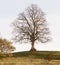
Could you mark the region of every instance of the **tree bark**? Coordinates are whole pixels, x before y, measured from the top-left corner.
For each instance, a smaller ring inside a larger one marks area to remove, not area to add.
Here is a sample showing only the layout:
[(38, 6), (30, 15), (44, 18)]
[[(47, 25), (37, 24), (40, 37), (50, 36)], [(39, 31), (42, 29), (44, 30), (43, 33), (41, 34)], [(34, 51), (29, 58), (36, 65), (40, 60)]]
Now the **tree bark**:
[(32, 45), (30, 52), (31, 51), (36, 51), (36, 49), (34, 47), (34, 40), (31, 45)]

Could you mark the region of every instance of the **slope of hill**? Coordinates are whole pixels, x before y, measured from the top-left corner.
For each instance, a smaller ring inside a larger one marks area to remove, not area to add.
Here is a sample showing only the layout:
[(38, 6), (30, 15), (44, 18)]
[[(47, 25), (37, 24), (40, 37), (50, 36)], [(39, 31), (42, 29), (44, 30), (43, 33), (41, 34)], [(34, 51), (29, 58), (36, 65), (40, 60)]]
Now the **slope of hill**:
[(15, 62), (13, 63), (18, 62), (24, 63), (29, 62), (27, 63), (32, 62), (42, 62), (43, 63), (47, 61), (49, 61), (53, 60), (51, 61), (55, 60), (59, 61), (57, 63), (59, 62), (60, 64), (60, 51), (25, 51), (23, 52), (19, 52), (11, 53), (14, 55), (11, 57), (6, 57), (0, 58), (0, 62)]
[(51, 57), (55, 59), (60, 59), (60, 51), (27, 51), (23, 52), (19, 52), (13, 53), (13, 56), (16, 57), (26, 57), (31, 58), (29, 57), (36, 58), (51, 58)]

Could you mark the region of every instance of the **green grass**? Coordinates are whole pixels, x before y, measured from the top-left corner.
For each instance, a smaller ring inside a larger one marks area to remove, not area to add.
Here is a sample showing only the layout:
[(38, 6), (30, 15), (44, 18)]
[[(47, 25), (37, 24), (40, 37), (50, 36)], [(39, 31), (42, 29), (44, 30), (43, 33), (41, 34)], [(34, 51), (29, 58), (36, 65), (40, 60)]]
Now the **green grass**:
[(51, 55), (54, 59), (59, 59), (60, 61), (60, 51), (24, 51), (26, 52), (21, 52), (13, 53), (13, 56), (16, 57), (26, 57), (31, 58), (29, 57), (34, 58), (41, 59), (42, 58), (46, 58)]
[(12, 62), (19, 63), (17, 62), (24, 63), (28, 63), (26, 62), (31, 63), (40, 63), (41, 61), (41, 63), (49, 61), (53, 61), (52, 62), (54, 61), (58, 63), (60, 62), (60, 52), (58, 51), (26, 51), (24, 52), (17, 52), (13, 53), (13, 57), (8, 57), (0, 58), (0, 62)]

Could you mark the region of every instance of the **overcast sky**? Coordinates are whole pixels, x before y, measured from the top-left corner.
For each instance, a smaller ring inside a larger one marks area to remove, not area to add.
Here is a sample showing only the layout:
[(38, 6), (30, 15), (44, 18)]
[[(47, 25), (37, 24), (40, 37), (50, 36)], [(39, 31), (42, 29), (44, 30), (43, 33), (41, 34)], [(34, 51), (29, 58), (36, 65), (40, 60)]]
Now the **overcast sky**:
[[(60, 0), (0, 0), (0, 28), (1, 36), (4, 38), (6, 38), (10, 40), (12, 35), (11, 31), (12, 33), (12, 30), (11, 23), (16, 19), (19, 13), (25, 10), (25, 8), (26, 8), (32, 4), (36, 4), (45, 12), (47, 21), (48, 22), (48, 26), (50, 29), (51, 33), (52, 41), (45, 44), (39, 43), (41, 44), (36, 44), (35, 47), (39, 50), (55, 50), (60, 51)], [(15, 44), (16, 48), (16, 51), (29, 50), (31, 46), (27, 44), (25, 46), (25, 43), (23, 47), (23, 44), (19, 45), (21, 44), (16, 45), (18, 44)]]

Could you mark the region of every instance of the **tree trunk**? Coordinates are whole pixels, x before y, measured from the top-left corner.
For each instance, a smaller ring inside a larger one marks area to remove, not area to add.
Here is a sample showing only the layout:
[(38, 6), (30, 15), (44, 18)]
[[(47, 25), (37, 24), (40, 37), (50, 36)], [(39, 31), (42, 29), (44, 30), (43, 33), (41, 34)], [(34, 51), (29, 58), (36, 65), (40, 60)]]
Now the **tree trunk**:
[(36, 49), (34, 47), (34, 40), (31, 45), (32, 45), (30, 52), (31, 51), (36, 51)]

